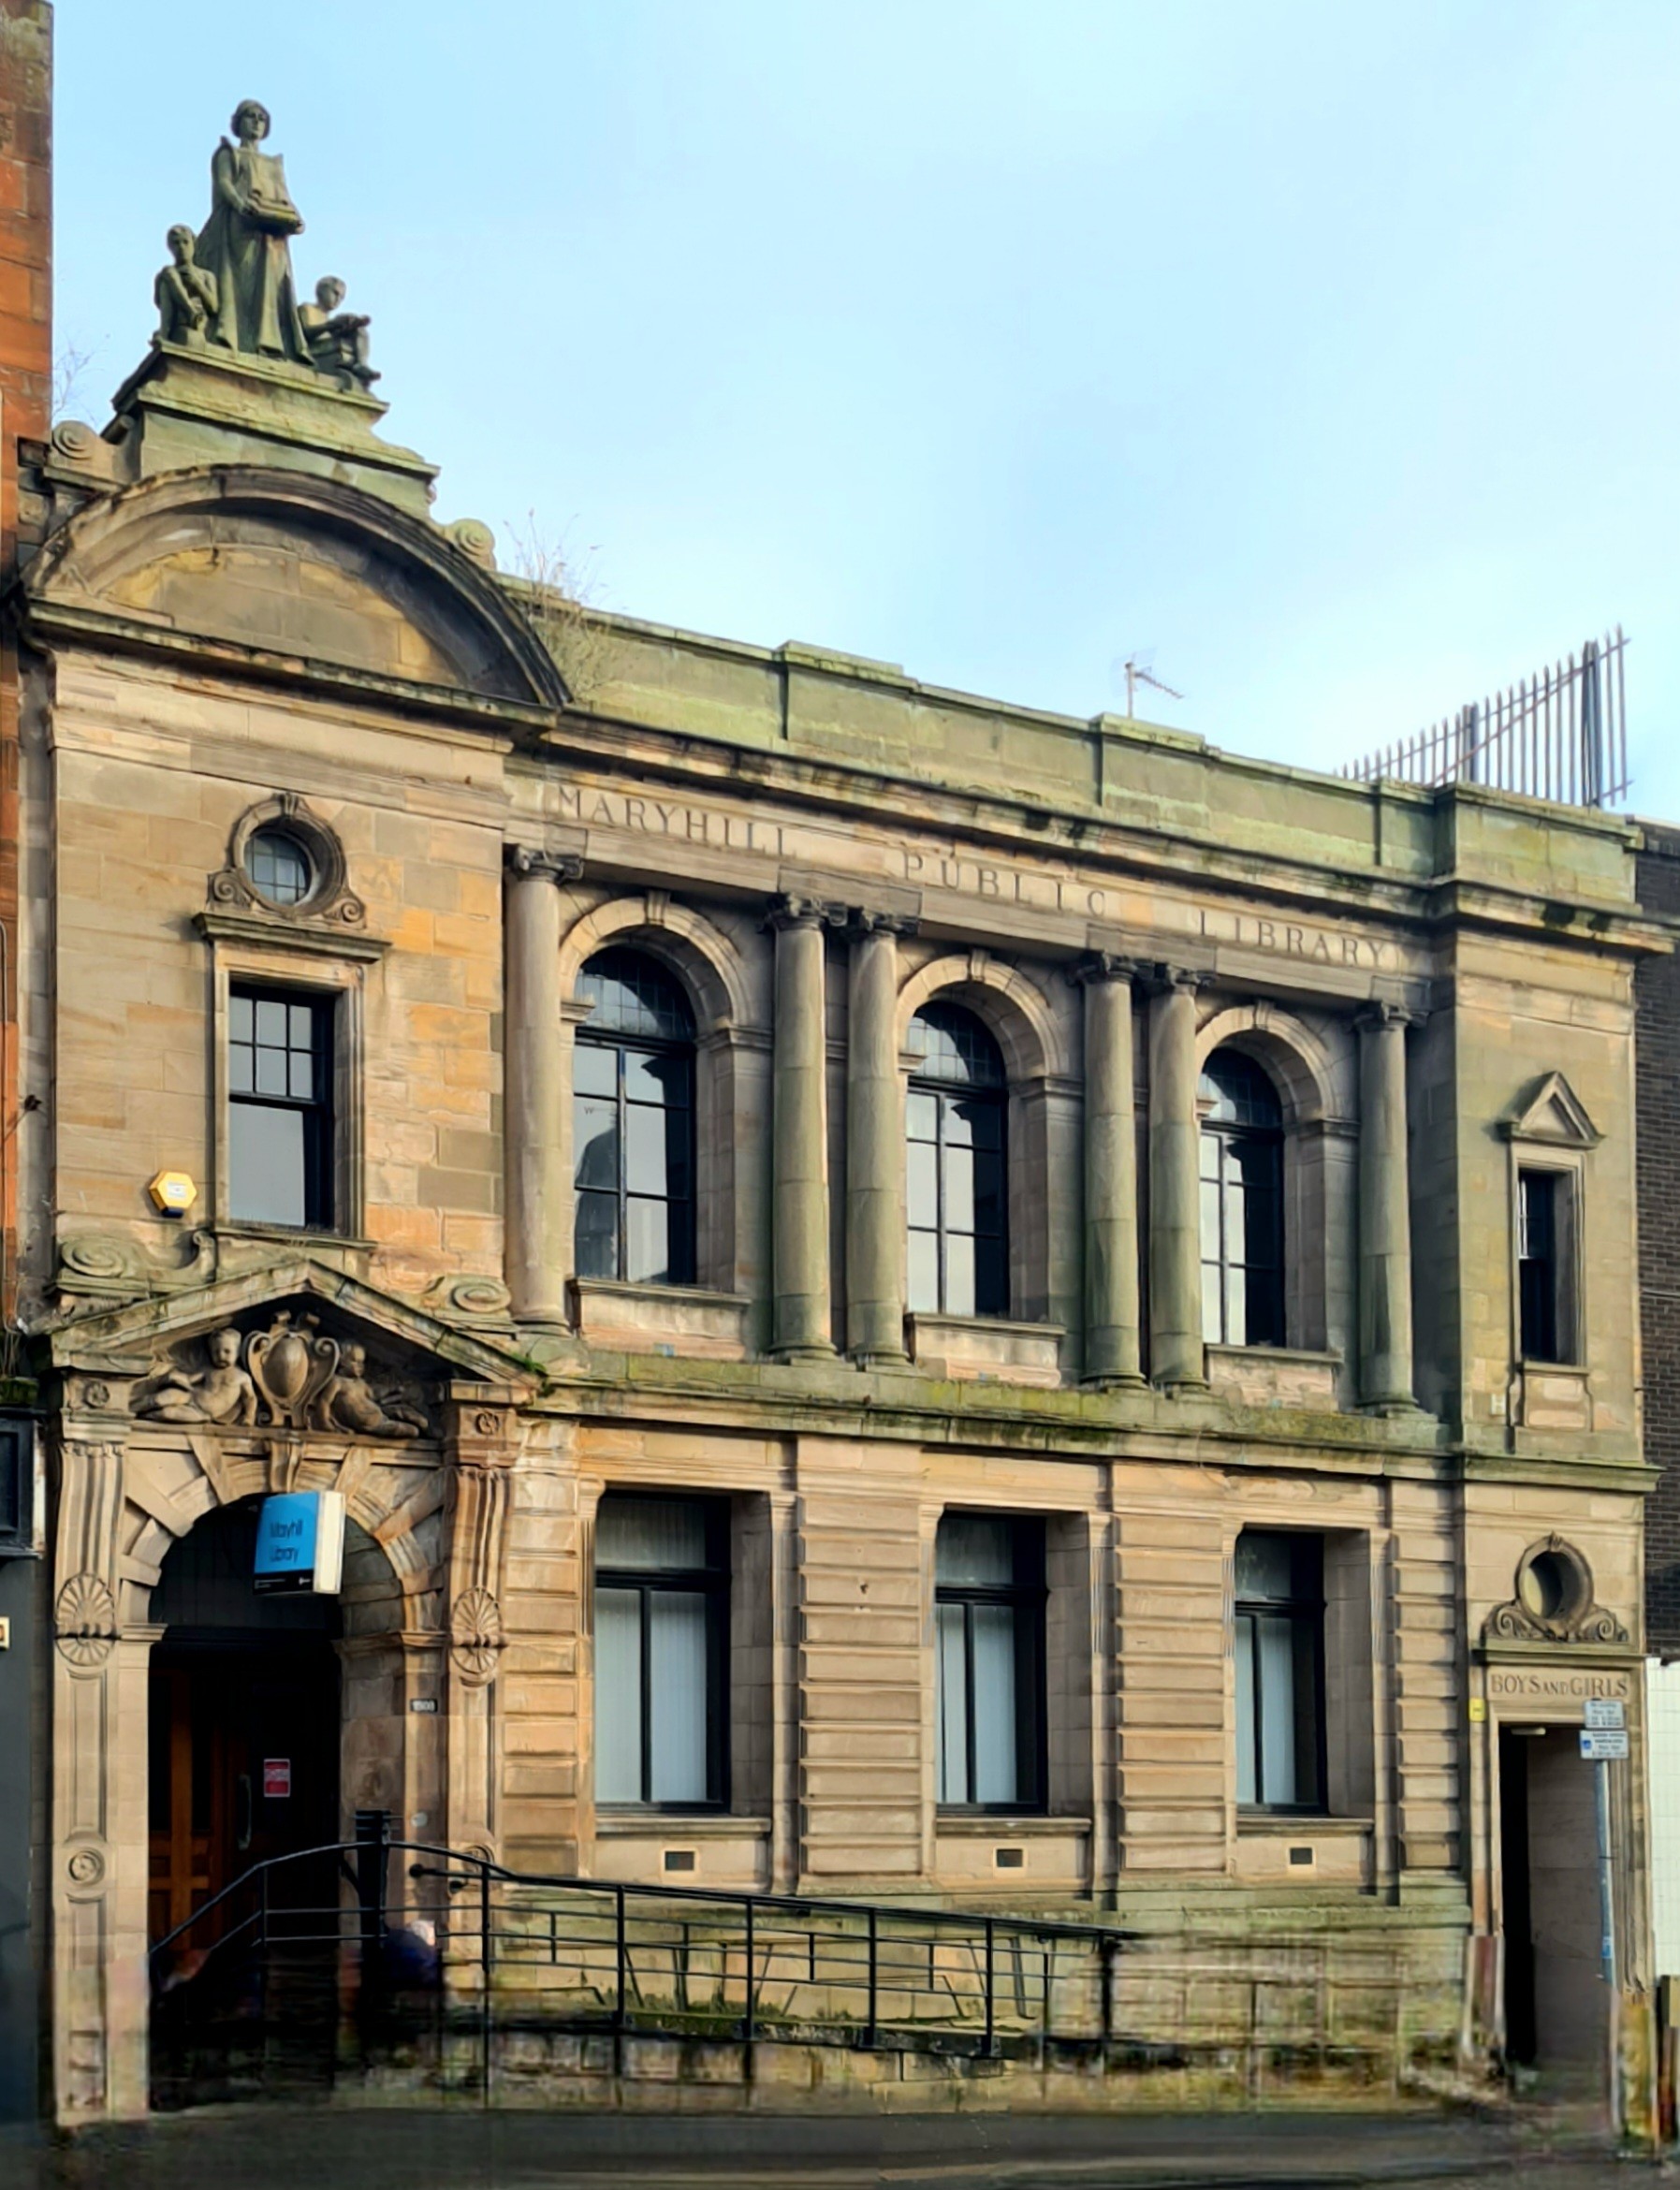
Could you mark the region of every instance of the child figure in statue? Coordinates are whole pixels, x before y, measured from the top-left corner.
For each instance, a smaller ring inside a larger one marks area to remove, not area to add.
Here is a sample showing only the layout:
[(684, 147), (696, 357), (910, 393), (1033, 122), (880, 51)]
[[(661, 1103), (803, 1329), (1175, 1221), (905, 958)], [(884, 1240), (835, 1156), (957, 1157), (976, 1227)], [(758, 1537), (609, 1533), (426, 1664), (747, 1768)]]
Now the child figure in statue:
[(365, 387), (380, 376), (368, 364), (370, 317), (340, 312), (346, 290), (343, 280), (329, 275), (316, 283), (315, 302), (299, 308), (313, 361), (321, 372)]
[(256, 1394), (252, 1379), (240, 1365), (241, 1339), (238, 1329), (226, 1326), (212, 1333), (206, 1343), (211, 1367), (196, 1375), (178, 1369), (168, 1370), (153, 1390), (135, 1400), (135, 1415), (167, 1422), (251, 1424), (256, 1420)]
[(196, 239), (191, 228), (180, 224), (168, 229), (167, 240), (172, 262), (160, 270), (153, 286), (160, 317), (157, 339), (165, 343), (201, 349), (206, 344), (206, 329), (218, 306), (218, 285), (213, 274), (196, 261)]

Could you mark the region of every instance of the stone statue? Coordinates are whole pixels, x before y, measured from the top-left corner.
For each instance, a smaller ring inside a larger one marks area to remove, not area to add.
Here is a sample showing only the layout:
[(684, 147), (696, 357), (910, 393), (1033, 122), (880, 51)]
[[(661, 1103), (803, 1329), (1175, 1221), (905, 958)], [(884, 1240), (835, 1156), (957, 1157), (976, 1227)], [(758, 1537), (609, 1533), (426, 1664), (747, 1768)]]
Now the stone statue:
[(341, 1350), (341, 1368), (321, 1387), (313, 1403), (314, 1425), (318, 1429), (346, 1431), (364, 1437), (407, 1439), (421, 1434), (429, 1426), (423, 1413), (397, 1399), (382, 1405), (366, 1378), (366, 1353), (362, 1345), (346, 1343)]
[(316, 284), (315, 303), (299, 306), (299, 316), (314, 363), (325, 373), (367, 387), (380, 375), (368, 365), (370, 317), (342, 313), (339, 308), (345, 295), (345, 284), (336, 276), (326, 276)]
[(197, 348), (205, 347), (208, 325), (217, 313), (218, 285), (214, 274), (196, 262), (196, 239), (190, 227), (179, 224), (168, 230), (167, 240), (172, 261), (158, 273), (153, 290), (160, 315), (158, 337), (163, 342)]
[(153, 1389), (135, 1399), (134, 1411), (138, 1416), (169, 1422), (250, 1424), (256, 1423), (257, 1409), (256, 1394), (252, 1379), (240, 1365), (241, 1335), (230, 1326), (212, 1332), (207, 1343), (211, 1366), (196, 1376), (176, 1368), (166, 1373)]
[(212, 275), (218, 290), (210, 340), (235, 352), (311, 364), (309, 347), (298, 312), (288, 242), (304, 226), (287, 193), (282, 158), (258, 150), (271, 124), (269, 113), (257, 101), (242, 101), (231, 119), (237, 144), (224, 138), (212, 158), (212, 209), (196, 245), (198, 261)]

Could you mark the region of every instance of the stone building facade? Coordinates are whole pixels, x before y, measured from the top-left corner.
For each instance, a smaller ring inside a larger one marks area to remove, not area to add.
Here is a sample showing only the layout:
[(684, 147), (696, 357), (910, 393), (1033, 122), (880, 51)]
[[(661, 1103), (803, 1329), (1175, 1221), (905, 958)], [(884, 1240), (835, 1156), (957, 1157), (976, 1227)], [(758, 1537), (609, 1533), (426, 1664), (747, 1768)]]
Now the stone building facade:
[[(1197, 1953), (1237, 1966), (1303, 1941), (1392, 2005), (1400, 2051), (1452, 2050), (1467, 1997), (1481, 2035), (1562, 2060), (1600, 2047), (1589, 1787), (1571, 1753), (1586, 1696), (1624, 1696), (1639, 1749), (1643, 1498), (1634, 1234), (1633, 973), (1667, 939), (1636, 905), (1630, 832), (1614, 820), (1483, 794), (1328, 781), (1110, 715), (1084, 723), (919, 685), (897, 667), (794, 644), (765, 650), (577, 608), (497, 571), (484, 527), (431, 519), (429, 465), (375, 435), (382, 406), (355, 373), (194, 342), (176, 319), (95, 430), (69, 423), (24, 445), (31, 547), (11, 621), (22, 654), (22, 1077), (46, 1098), (19, 1130), (25, 1296), (51, 1389), (52, 2092), (66, 2122), (147, 2106), (145, 1945), (244, 1860), (365, 1808), (521, 1870), (1113, 1917), (1176, 1978), (1147, 1996), (1151, 2041), (1198, 2038)], [(351, 1521), (342, 1599), (288, 1627), (258, 1617), (244, 1586), (253, 1499), (308, 1486), (343, 1490)], [(194, 1798), (237, 1760), (265, 1679), (291, 1754), (289, 1809)], [(1614, 1788), (1623, 1972), (1645, 1978), (1640, 1780)]]

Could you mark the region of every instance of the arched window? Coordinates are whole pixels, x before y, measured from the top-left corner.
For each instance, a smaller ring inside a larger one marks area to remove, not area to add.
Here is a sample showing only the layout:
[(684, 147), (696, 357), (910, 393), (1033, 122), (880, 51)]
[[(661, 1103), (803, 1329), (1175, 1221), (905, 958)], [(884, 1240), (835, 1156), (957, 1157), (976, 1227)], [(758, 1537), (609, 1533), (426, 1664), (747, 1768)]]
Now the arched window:
[(1221, 1047), (1209, 1056), (1200, 1080), (1199, 1103), (1203, 1117), (1200, 1161), (1204, 1335), (1210, 1343), (1240, 1346), (1282, 1345), (1285, 1341), (1282, 1195), (1282, 1112), (1277, 1089), (1262, 1067), (1239, 1052)]
[(909, 1233), (909, 1304), (912, 1309), (961, 1316), (1007, 1315), (1010, 1304), (1005, 1152), (1008, 1095), (1002, 1057), (992, 1036), (976, 1015), (956, 1005), (930, 1003), (914, 1016), (908, 1044), (914, 1059), (908, 1098), (907, 1210)]
[(578, 979), (578, 994), (594, 1007), (578, 1031), (575, 1052), (576, 1265), (579, 1277), (671, 1284), (694, 1282), (694, 1029), (688, 1003), (675, 980), (652, 960), (632, 950), (612, 947), (589, 959)]

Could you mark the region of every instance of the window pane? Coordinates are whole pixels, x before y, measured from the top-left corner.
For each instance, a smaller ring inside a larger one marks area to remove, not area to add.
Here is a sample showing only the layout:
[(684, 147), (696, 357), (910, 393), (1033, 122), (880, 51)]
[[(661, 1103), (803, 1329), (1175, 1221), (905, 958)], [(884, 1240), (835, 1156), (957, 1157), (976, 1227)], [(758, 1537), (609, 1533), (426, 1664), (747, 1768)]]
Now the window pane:
[(1004, 1138), (1004, 1109), (1001, 1102), (994, 1101), (971, 1101), (952, 1104), (952, 1108), (960, 1111), (966, 1117), (969, 1129), (968, 1136), (975, 1149), (996, 1152), (1002, 1148)]
[(1288, 1602), (1297, 1594), (1293, 1540), (1289, 1534), (1247, 1529), (1239, 1535), (1235, 1549), (1234, 1589), (1238, 1599)]
[(1005, 1245), (1001, 1236), (980, 1236), (973, 1242), (975, 1314), (983, 1316), (1006, 1316), (1009, 1310), (1009, 1274)]
[(659, 1283), (675, 1281), (672, 1268), (669, 1205), (664, 1201), (631, 1196), (625, 1204), (626, 1233), (624, 1268), (627, 1282)]
[(235, 1041), (250, 1043), (254, 1037), (254, 1005), (251, 997), (236, 993), (230, 996), (230, 1032)]
[(917, 1231), (910, 1234), (908, 1262), (908, 1305), (912, 1311), (937, 1312), (940, 1307), (937, 1237), (931, 1231)]
[(1234, 1644), (1235, 1651), (1236, 1797), (1239, 1803), (1252, 1804), (1258, 1802), (1254, 1681), (1253, 1676), (1254, 1642), (1253, 1614), (1244, 1613), (1236, 1615)]
[(906, 1182), (908, 1222), (914, 1228), (933, 1230), (938, 1222), (938, 1197), (937, 1179), (938, 1151), (930, 1144), (912, 1142), (907, 1150)]
[(624, 1053), (625, 1091), (629, 1101), (671, 1107), (687, 1107), (689, 1101), (690, 1059), (685, 1053), (665, 1053), (653, 1054), (626, 1049)]
[(1246, 1274), (1242, 1267), (1233, 1265), (1226, 1270), (1224, 1325), (1227, 1343), (1239, 1346), (1249, 1343), (1250, 1338), (1247, 1303)]
[(666, 1153), (666, 1117), (664, 1111), (642, 1104), (629, 1104), (625, 1111), (625, 1184), (630, 1192), (663, 1196), (667, 1190), (665, 1157)]
[(631, 1590), (597, 1589), (595, 1603), (595, 1788), (598, 1802), (636, 1802), (645, 1799), (641, 1780), (641, 1687), (639, 1593)]
[(597, 1515), (596, 1567), (645, 1572), (695, 1571), (710, 1566), (708, 1525), (710, 1510), (702, 1500), (608, 1495), (602, 1499)]
[(703, 1802), (708, 1800), (709, 1698), (708, 1678), (708, 1606), (703, 1595), (659, 1590), (650, 1593), (651, 1798), (656, 1802)]
[(308, 1223), (305, 1155), (305, 1114), (299, 1110), (272, 1108), (237, 1102), (229, 1107), (230, 1213), (235, 1219), (299, 1226)]
[(967, 1728), (965, 1610), (960, 1604), (942, 1604), (937, 1607), (938, 1683), (940, 1756), (938, 1801), (947, 1803), (962, 1803), (971, 1801), (967, 1771)]
[(945, 1313), (959, 1316), (973, 1316), (977, 1311), (974, 1244), (971, 1237), (961, 1234), (948, 1234), (945, 1240), (945, 1281), (942, 1307)]
[(939, 1522), (936, 1541), (936, 1578), (939, 1585), (947, 1587), (1010, 1587), (1017, 1582), (1016, 1528), (1010, 1517), (948, 1512)]
[(1226, 1342), (1223, 1313), (1222, 1274), (1217, 1261), (1203, 1264), (1203, 1332), (1206, 1340), (1215, 1344)]
[(1263, 1613), (1254, 1615), (1259, 1648), (1258, 1681), (1264, 1776), (1261, 1800), (1267, 1804), (1292, 1805), (1302, 1799), (1297, 1790), (1295, 1706), (1295, 1627), (1286, 1614)]
[(255, 1053), (256, 1066), (256, 1091), (258, 1095), (285, 1097), (288, 1091), (287, 1057), (285, 1050), (258, 1045)]
[(314, 1059), (310, 1051), (293, 1049), (289, 1060), (289, 1086), (286, 1091), (294, 1101), (313, 1102), (315, 1097)]
[(939, 1098), (931, 1093), (912, 1088), (907, 1095), (907, 1134), (912, 1141), (934, 1142), (938, 1136), (938, 1118)]
[(233, 1043), (229, 1049), (229, 1088), (232, 1094), (247, 1094), (254, 1091), (255, 1068), (253, 1048), (248, 1044)]
[(576, 1182), (579, 1189), (616, 1192), (620, 1184), (618, 1111), (615, 1103), (592, 1097), (579, 1099), (575, 1105)]
[[(1210, 1177), (1205, 1171), (1200, 1187), (1200, 1232), (1202, 1254), (1208, 1260), (1218, 1262), (1220, 1253), (1222, 1238), (1220, 1192), (1217, 1174)], [(1203, 1146), (1206, 1147), (1208, 1140), (1205, 1137)]]
[(971, 1607), (974, 1659), (973, 1695), (976, 1801), (990, 1803), (1014, 1803), (1019, 1799), (1016, 1667), (1015, 1631), (1016, 1613), (1012, 1606), (977, 1603)]
[(942, 1153), (944, 1175), (944, 1221), (948, 1230), (963, 1233), (974, 1231), (974, 1159), (967, 1147), (948, 1144)]
[(1001, 1153), (983, 1153), (973, 1157), (973, 1228), (976, 1233), (1001, 1240), (1005, 1229), (1004, 1175)]
[(973, 1143), (971, 1105), (946, 1098), (942, 1103), (942, 1138), (948, 1147), (966, 1148)]
[(612, 1097), (616, 1094), (618, 1080), (618, 1051), (594, 1044), (578, 1041), (574, 1055), (574, 1086), (576, 1093)]
[(594, 1005), (588, 1024), (597, 1031), (691, 1042), (694, 1029), (687, 1000), (676, 980), (652, 959), (630, 949), (611, 948), (590, 959), (578, 978), (577, 994)]
[(619, 1278), (618, 1197), (615, 1193), (583, 1192), (577, 1196), (575, 1238), (575, 1261), (580, 1277), (614, 1279)]
[(257, 1043), (278, 1047), (285, 1046), (286, 1031), (286, 1004), (282, 1000), (271, 999), (256, 999), (256, 1029)]

